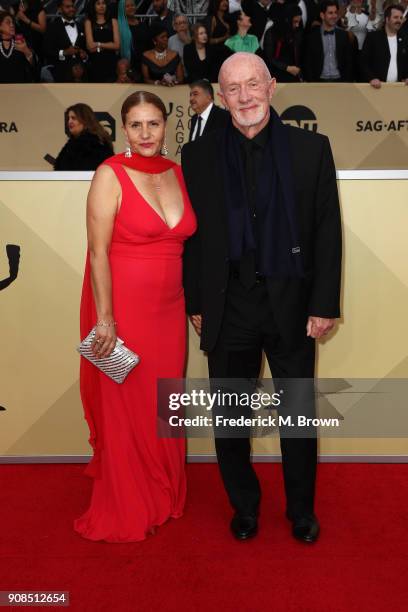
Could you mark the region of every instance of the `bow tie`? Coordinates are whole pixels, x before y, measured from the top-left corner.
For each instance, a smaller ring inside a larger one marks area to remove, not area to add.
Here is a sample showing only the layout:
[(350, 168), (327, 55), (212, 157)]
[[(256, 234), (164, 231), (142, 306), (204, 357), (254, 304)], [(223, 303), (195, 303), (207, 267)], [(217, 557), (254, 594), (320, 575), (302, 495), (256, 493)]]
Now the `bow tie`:
[(330, 30), (332, 31), (324, 31), (324, 35), (333, 35), (335, 34), (335, 30)]
[(74, 21), (68, 22), (70, 21), (65, 21), (63, 22), (65, 27), (69, 26), (73, 27), (77, 26), (76, 25)]

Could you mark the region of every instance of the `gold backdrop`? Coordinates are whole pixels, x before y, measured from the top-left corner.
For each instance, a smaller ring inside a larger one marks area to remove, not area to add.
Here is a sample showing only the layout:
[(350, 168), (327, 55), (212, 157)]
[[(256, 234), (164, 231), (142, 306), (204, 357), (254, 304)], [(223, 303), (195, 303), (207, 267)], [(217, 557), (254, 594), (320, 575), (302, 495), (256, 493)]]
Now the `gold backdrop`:
[[(85, 181), (5, 181), (1, 183), (0, 208), (1, 241), (0, 246), (0, 281), (9, 275), (5, 244), (21, 245), (21, 255), (18, 277), (0, 293), (1, 330), (0, 373), (0, 405), (6, 409), (0, 411), (0, 455), (9, 456), (83, 455), (89, 453), (87, 428), (83, 419), (78, 386), (79, 358), (75, 350), (79, 337), (78, 316), (85, 250), (85, 204), (89, 183)], [(345, 242), (343, 303), (343, 318), (334, 337), (319, 347), (319, 376), (336, 378), (377, 377), (403, 378), (408, 376), (406, 340), (408, 336), (408, 244), (406, 238), (408, 223), (408, 190), (406, 181), (341, 180), (340, 186)], [(324, 455), (408, 455), (408, 441), (401, 439), (329, 439), (320, 440), (320, 452)], [(196, 334), (190, 329), (187, 376), (203, 378), (207, 376), (206, 361), (199, 349)], [(205, 456), (213, 451), (209, 440), (193, 439), (189, 441), (189, 456)], [(254, 450), (259, 456), (278, 453), (277, 440), (257, 439)]]
[[(185, 86), (170, 88), (136, 85), (36, 84), (32, 85), (0, 85), (1, 112), (0, 117), (0, 170), (49, 170), (53, 168), (43, 158), (48, 154), (55, 158), (66, 140), (64, 129), (64, 111), (68, 106), (78, 102), (88, 103), (97, 113), (100, 121), (114, 136), (116, 153), (125, 149), (120, 119), (120, 108), (125, 98), (139, 88), (143, 88), (154, 92), (163, 98), (169, 113), (168, 140), (170, 156), (179, 161), (181, 147), (188, 139), (190, 115), (189, 102), (189, 88)], [(404, 84), (387, 84), (377, 91), (367, 84), (279, 84), (272, 104), (285, 121), (306, 129), (316, 130), (329, 136), (332, 144), (337, 169), (405, 169), (408, 153), (408, 120), (406, 111), (408, 90)]]

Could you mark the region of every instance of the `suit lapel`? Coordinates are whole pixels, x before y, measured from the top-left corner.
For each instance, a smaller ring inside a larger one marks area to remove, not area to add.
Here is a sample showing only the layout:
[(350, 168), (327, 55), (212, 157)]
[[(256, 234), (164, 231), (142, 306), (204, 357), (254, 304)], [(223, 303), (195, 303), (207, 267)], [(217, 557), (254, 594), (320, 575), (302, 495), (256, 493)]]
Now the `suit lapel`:
[[(72, 44), (64, 24), (63, 19), (61, 17), (60, 24), (62, 32), (62, 35), (65, 36), (65, 39), (68, 46), (71, 46)], [(82, 46), (79, 44), (81, 37), (82, 31), (78, 23), (76, 22), (77, 33), (77, 37), (74, 43), (74, 46)]]
[(65, 38), (66, 47), (71, 45), (72, 44), (67, 32), (67, 30), (65, 27), (64, 22), (62, 16), (60, 19), (60, 27), (62, 36)]
[(403, 78), (403, 62), (408, 60), (407, 58), (404, 58), (404, 54), (407, 52), (405, 48), (404, 42), (404, 38), (402, 37), (400, 33), (398, 33), (397, 36), (397, 61), (398, 79)]
[(223, 157), (224, 153), (222, 137), (222, 131), (217, 131), (215, 140), (216, 146), (215, 154), (212, 156), (215, 163), (214, 172), (214, 178), (215, 192), (214, 205), (217, 209), (218, 216), (223, 233), (228, 245), (228, 237), (227, 216), (225, 196), (225, 191), (224, 178), (222, 169), (224, 168), (224, 162)]
[(390, 62), (391, 56), (390, 50), (389, 47), (387, 35), (385, 31), (385, 29), (382, 34), (383, 38), (383, 42), (384, 54), (383, 53), (384, 60), (386, 64), (386, 67), (388, 67)]
[(215, 106), (213, 105), (204, 127), (202, 134), (204, 134), (209, 131), (210, 126), (211, 127), (214, 120), (214, 114), (215, 114), (214, 110)]

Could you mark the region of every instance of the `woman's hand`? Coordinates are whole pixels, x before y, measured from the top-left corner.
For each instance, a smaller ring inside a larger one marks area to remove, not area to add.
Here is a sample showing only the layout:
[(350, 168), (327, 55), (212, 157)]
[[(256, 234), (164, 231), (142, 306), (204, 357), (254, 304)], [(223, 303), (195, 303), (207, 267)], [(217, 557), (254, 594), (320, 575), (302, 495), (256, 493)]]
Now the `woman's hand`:
[(92, 344), (92, 350), (94, 354), (97, 358), (102, 358), (109, 357), (116, 345), (117, 336), (116, 334), (116, 330), (114, 325), (110, 325), (108, 326), (97, 326), (96, 331), (95, 338)]
[(27, 45), (25, 40), (23, 39), (16, 39), (15, 42), (15, 49), (18, 51), (22, 52), (26, 56), (31, 54), (31, 52)]
[(26, 8), (25, 6), (20, 4), (19, 10), (18, 11), (16, 15), (16, 19), (21, 22), (28, 24), (29, 24), (31, 20), (26, 16), (25, 12)]

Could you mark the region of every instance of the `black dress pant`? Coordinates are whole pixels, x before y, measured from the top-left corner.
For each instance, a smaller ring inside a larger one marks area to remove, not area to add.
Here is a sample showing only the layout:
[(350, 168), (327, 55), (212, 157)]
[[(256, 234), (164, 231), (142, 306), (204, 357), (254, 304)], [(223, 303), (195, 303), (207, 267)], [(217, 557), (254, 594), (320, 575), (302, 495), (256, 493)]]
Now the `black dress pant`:
[[(283, 378), (307, 378), (313, 387), (315, 352), (315, 341), (306, 335), (306, 321), (304, 333), (295, 347), (289, 350), (284, 344), (275, 323), (265, 282), (259, 282), (250, 290), (245, 289), (237, 278), (230, 278), (221, 332), (215, 349), (208, 354), (209, 372), (210, 379), (219, 378), (240, 378), (255, 381), (259, 376), (263, 350), (268, 361), (277, 389)], [(288, 517), (294, 518), (313, 512), (317, 456), (317, 437), (283, 437), (280, 427), (280, 441)], [(225, 488), (232, 506), (239, 513), (243, 515), (256, 512), (259, 506), (261, 493), (258, 479), (250, 461), (250, 438), (218, 437), (216, 432), (215, 443), (218, 461)], [(314, 416), (314, 397), (310, 409), (310, 396), (308, 414)]]

